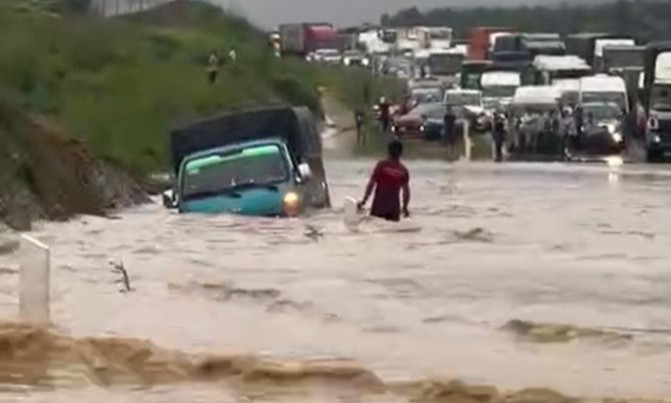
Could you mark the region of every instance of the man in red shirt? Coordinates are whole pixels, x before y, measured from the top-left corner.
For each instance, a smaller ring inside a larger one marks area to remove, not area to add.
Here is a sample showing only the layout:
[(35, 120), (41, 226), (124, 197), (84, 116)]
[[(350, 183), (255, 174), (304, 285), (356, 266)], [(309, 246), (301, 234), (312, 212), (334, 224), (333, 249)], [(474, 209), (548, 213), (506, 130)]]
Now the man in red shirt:
[[(364, 206), (375, 188), (375, 192), (370, 215), (392, 221), (400, 221), (401, 211), (405, 217), (409, 217), (408, 204), (410, 199), (409, 178), (409, 172), (405, 166), (400, 162), (400, 158), (403, 152), (403, 146), (400, 141), (394, 140), (388, 144), (388, 158), (378, 162), (373, 172), (366, 188), (364, 198), (359, 204), (359, 209)], [(403, 194), (403, 204), (401, 210), (400, 196), (401, 190)]]

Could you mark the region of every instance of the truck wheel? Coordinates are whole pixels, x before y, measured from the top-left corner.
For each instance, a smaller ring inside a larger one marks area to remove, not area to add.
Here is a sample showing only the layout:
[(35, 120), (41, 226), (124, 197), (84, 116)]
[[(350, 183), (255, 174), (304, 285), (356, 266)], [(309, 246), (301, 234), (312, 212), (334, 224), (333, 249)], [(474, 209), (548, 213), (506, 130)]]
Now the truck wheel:
[(654, 163), (659, 161), (660, 159), (660, 152), (657, 150), (648, 149), (646, 153), (646, 161), (649, 163)]

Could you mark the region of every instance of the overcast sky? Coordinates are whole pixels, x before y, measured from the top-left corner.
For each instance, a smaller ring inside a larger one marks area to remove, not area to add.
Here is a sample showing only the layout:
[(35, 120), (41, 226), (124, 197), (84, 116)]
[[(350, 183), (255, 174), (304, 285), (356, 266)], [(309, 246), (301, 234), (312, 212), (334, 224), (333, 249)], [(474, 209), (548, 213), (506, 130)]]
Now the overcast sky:
[[(275, 28), (279, 23), (296, 22), (310, 22), (327, 21), (339, 26), (355, 25), (364, 22), (378, 22), (382, 13), (393, 13), (402, 8), (414, 6), (424, 9), (435, 7), (474, 5), (506, 5), (558, 3), (560, 1), (546, 0), (413, 0), (254, 0), (209, 0), (215, 3), (241, 11), (250, 20), (264, 28)], [(591, 3), (601, 0), (567, 0), (566, 3)]]

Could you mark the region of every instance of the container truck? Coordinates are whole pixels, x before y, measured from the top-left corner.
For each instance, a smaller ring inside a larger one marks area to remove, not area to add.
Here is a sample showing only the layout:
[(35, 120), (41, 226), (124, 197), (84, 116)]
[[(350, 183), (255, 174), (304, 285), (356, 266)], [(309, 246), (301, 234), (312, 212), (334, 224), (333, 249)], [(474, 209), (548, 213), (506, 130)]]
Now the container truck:
[(338, 45), (336, 44), (337, 30), (329, 23), (300, 23), (298, 24), (284, 24), (279, 26), (279, 31), (281, 38), (281, 43), (282, 53), (304, 57), (317, 49), (334, 48)]

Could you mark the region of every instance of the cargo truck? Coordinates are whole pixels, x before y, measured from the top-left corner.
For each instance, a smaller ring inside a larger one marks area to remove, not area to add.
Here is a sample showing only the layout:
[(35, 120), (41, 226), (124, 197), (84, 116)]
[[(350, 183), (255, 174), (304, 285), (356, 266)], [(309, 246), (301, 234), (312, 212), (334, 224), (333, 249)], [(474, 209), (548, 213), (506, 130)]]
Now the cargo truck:
[(311, 208), (330, 207), (330, 199), (322, 157), (321, 139), (311, 112), (306, 107), (269, 106), (226, 113), (173, 130), (170, 139), (170, 145), (173, 175), (175, 179), (172, 189), (162, 194), (165, 207), (177, 209), (180, 213), (228, 213), (244, 215), (282, 217), (295, 216)]
[(298, 24), (284, 24), (279, 26), (279, 31), (281, 39), (281, 48), (283, 54), (293, 55), (303, 57), (307, 56), (310, 53), (320, 49), (337, 48), (337, 30), (329, 23), (300, 23)]

